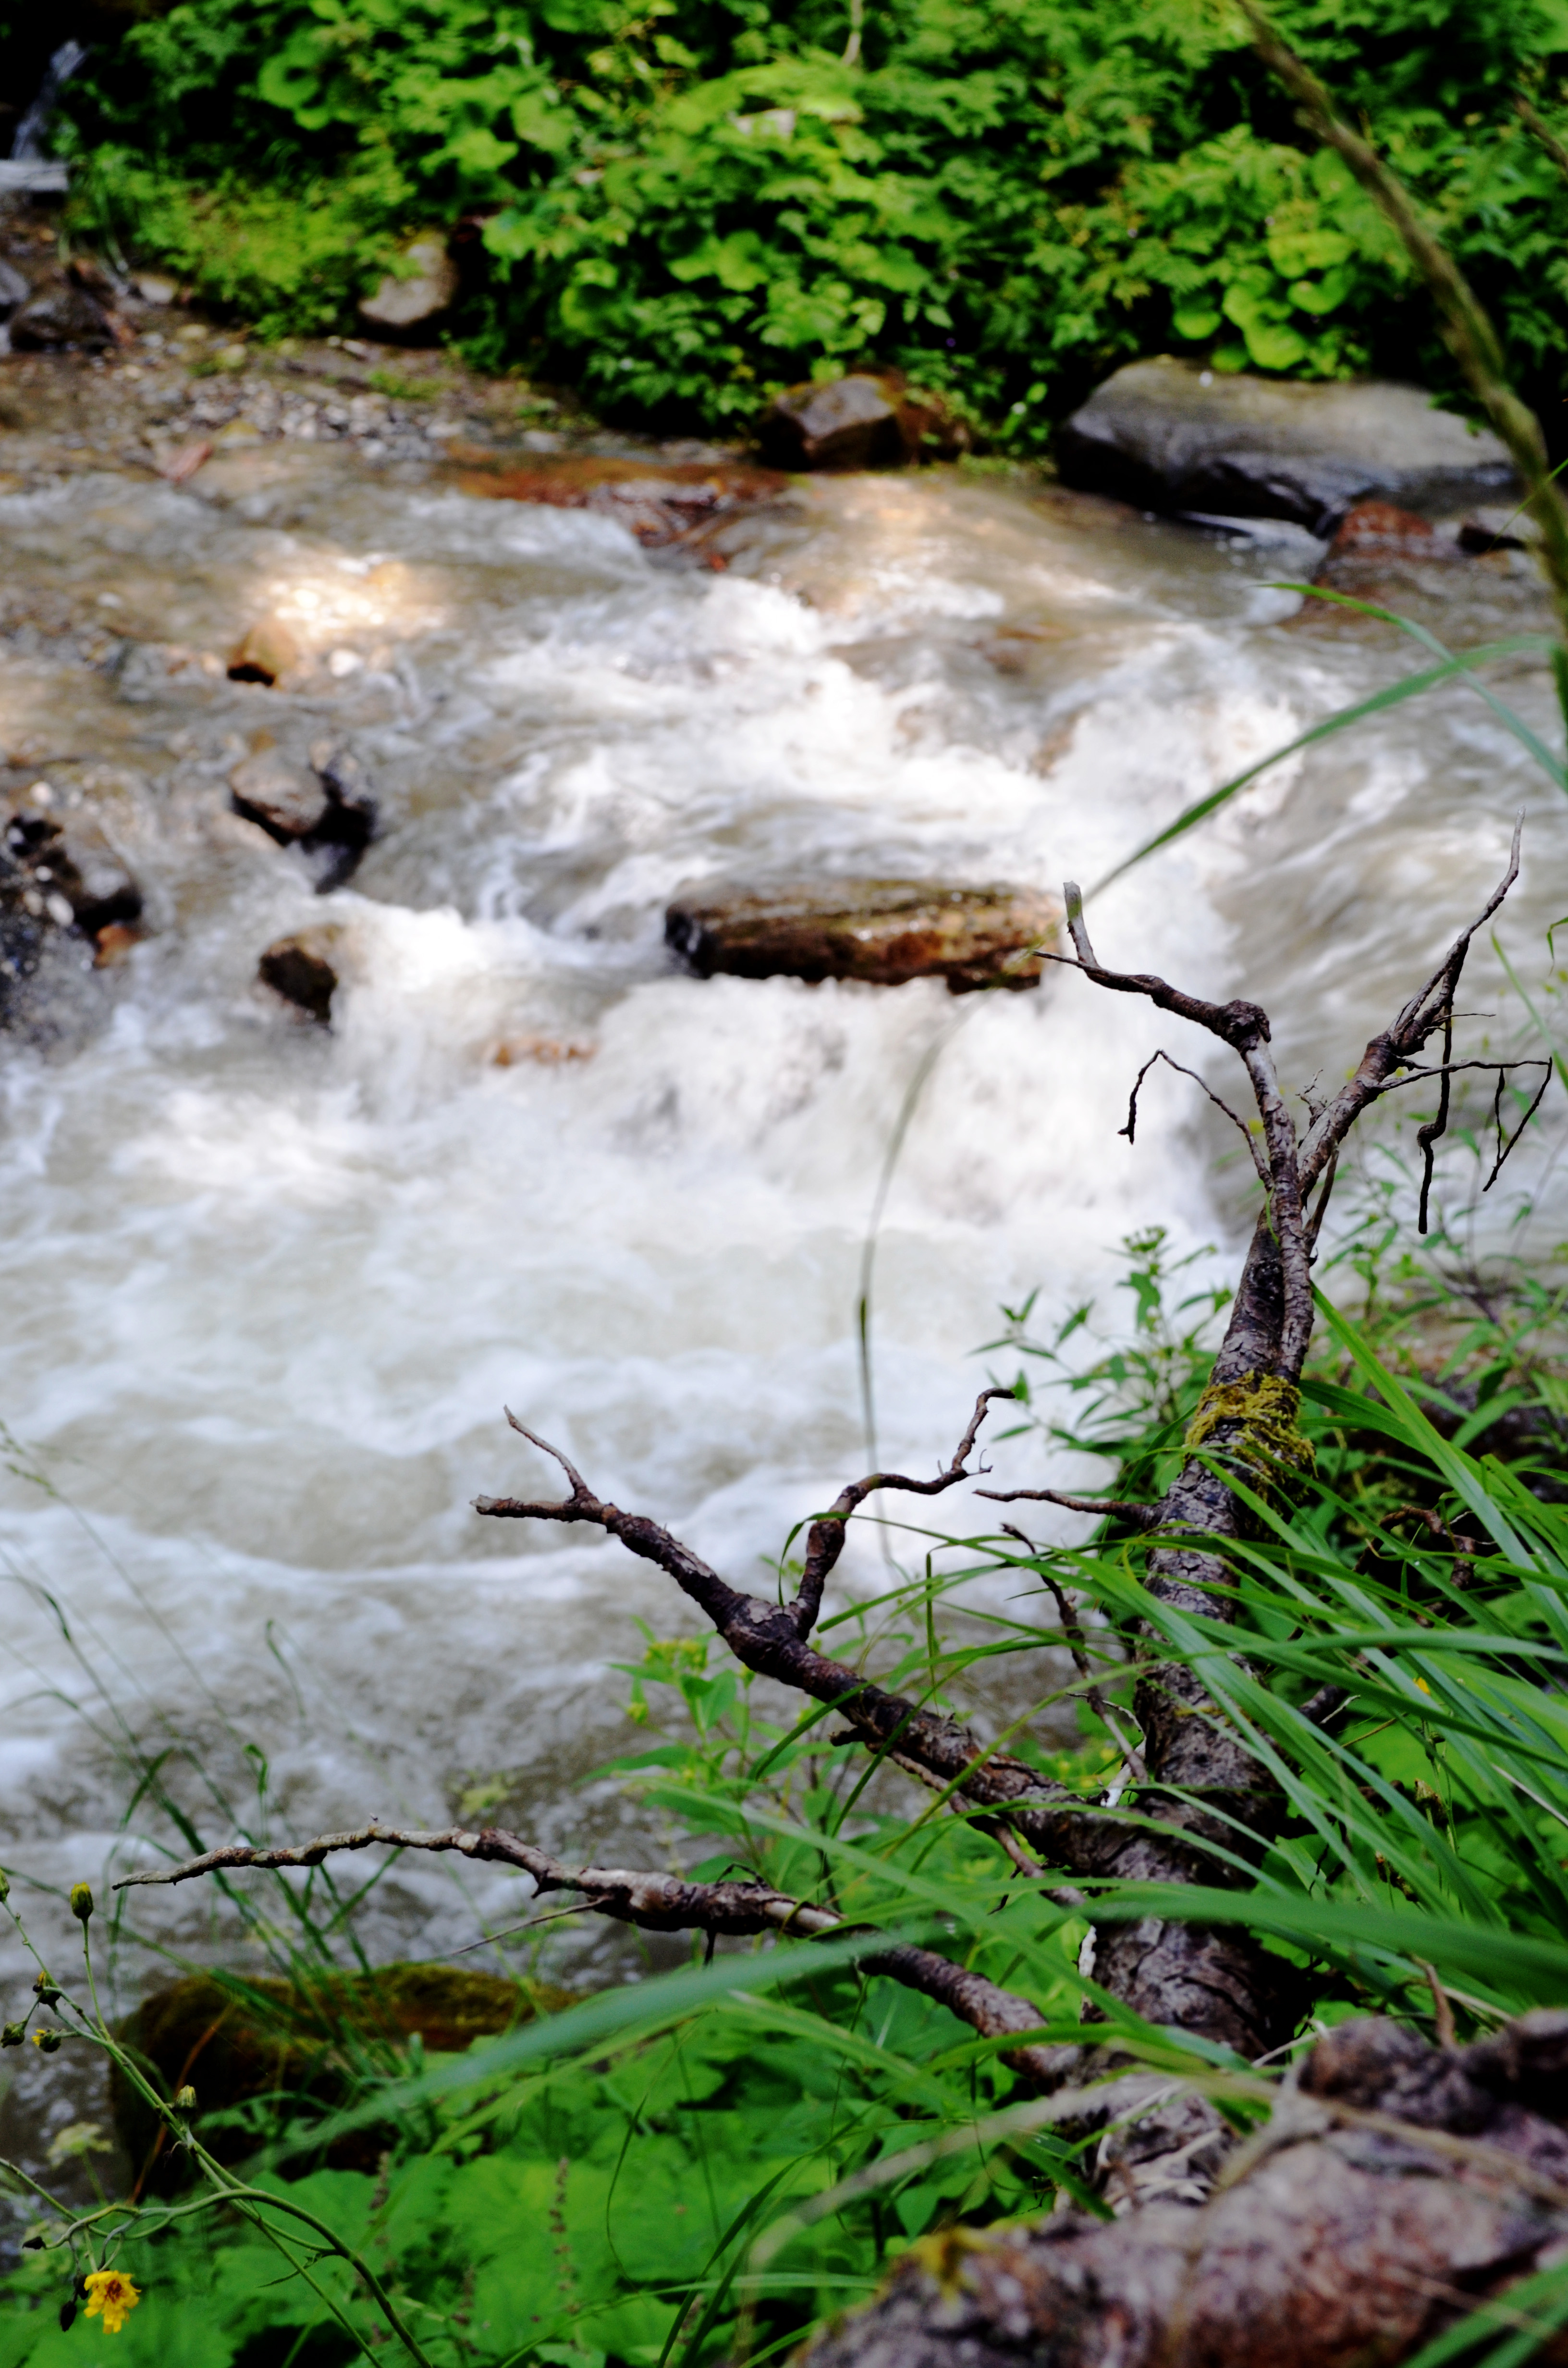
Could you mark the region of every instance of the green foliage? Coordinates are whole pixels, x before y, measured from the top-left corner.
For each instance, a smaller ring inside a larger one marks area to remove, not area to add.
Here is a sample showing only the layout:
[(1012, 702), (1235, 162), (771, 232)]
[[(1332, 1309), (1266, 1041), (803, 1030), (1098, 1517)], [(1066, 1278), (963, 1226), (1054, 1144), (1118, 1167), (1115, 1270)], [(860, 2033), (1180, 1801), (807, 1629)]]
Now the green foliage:
[[(871, 355), (954, 395), (1024, 450), (1108, 367), (1163, 345), (1209, 356), (1215, 365), (1333, 377), (1371, 366), (1452, 380), (1401, 252), (1335, 158), (1313, 154), (1225, 15), (1191, 0), (891, 0), (869, 10), (855, 63), (841, 0), (716, 0), (679, 12), (659, 0), (181, 0), (164, 19), (132, 24), (71, 88), (72, 143), (88, 167), (76, 205), (84, 227), (175, 265), (205, 293), (274, 329), (342, 324), (401, 234), (467, 217), (485, 254), (459, 324), (475, 358), (574, 379), (600, 408), (734, 423), (752, 416), (767, 388)], [(1551, 111), (1568, 64), (1568, 17), (1558, 0), (1296, 0), (1281, 19), (1351, 112), (1362, 109), (1497, 317), (1537, 405), (1563, 393), (1568, 192), (1511, 111), (1522, 78)]]

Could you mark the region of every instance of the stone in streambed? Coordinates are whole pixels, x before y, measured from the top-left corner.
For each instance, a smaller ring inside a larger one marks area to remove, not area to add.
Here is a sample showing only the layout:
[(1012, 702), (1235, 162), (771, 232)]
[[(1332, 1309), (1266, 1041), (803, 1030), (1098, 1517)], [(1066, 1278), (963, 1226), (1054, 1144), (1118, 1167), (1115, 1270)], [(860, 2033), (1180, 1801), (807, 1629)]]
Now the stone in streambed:
[(758, 438), (766, 456), (775, 466), (790, 470), (852, 469), (898, 465), (925, 459), (950, 459), (970, 447), (968, 430), (937, 396), (912, 392), (897, 374), (851, 373), (840, 379), (797, 386), (778, 396), (759, 425)]
[(367, 768), (349, 748), (327, 739), (312, 745), (308, 768), (271, 746), (236, 764), (229, 778), (233, 810), (258, 825), (279, 845), (299, 845), (305, 856), (315, 859), (318, 894), (340, 885), (349, 877), (374, 834), (378, 811)]
[(921, 976), (942, 976), (953, 994), (989, 986), (1032, 987), (1040, 978), (1044, 957), (1033, 950), (1054, 939), (1062, 917), (1059, 901), (1042, 891), (999, 886), (865, 879), (824, 882), (762, 884), (705, 880), (677, 891), (666, 912), (665, 940), (699, 976), (720, 973), (755, 978), (787, 974), (816, 983), (831, 977), (893, 986)]
[(449, 310), (459, 291), (460, 273), (440, 235), (429, 233), (411, 241), (402, 253), (400, 272), (387, 275), (358, 306), (359, 319), (379, 338), (402, 340), (419, 335)]
[(30, 292), (29, 282), (7, 262), (0, 257), (0, 316), (10, 315), (28, 301)]
[(310, 1019), (324, 1026), (330, 1025), (332, 1000), (339, 981), (331, 957), (335, 951), (339, 933), (335, 929), (303, 931), (274, 942), (260, 956), (257, 976), (261, 983)]
[(107, 311), (88, 290), (67, 281), (28, 298), (10, 315), (9, 333), (12, 347), (17, 350), (54, 350), (74, 347), (102, 348), (115, 342), (113, 327)]
[(271, 687), (299, 666), (301, 653), (295, 636), (281, 620), (269, 616), (258, 620), (248, 629), (233, 654), (227, 670), (229, 679)]
[(1434, 407), (1420, 388), (1385, 381), (1313, 383), (1203, 370), (1196, 364), (1164, 357), (1119, 370), (1062, 427), (1057, 440), (1057, 461), (1065, 482), (1166, 513), (1289, 518), (1327, 537), (1357, 503), (1377, 496), (1410, 508), (1452, 507), (1504, 492), (1513, 482), (1512, 463), (1498, 438)]
[(18, 810), (10, 814), (0, 832), (0, 1024), (12, 1016), (22, 985), (38, 973), (51, 939), (70, 931), (93, 940), (102, 954), (106, 942), (129, 941), (143, 905), (139, 887), (103, 834), (89, 823), (73, 824), (69, 832), (51, 817), (35, 811)]

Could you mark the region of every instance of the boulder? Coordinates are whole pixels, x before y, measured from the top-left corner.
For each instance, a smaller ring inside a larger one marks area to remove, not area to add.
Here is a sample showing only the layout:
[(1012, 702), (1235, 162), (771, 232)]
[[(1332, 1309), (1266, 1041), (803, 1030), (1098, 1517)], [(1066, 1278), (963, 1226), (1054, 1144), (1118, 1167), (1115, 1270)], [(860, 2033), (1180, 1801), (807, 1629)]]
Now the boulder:
[(1353, 506), (1374, 495), (1409, 508), (1435, 509), (1483, 500), (1513, 484), (1512, 465), (1499, 439), (1437, 409), (1419, 387), (1382, 381), (1313, 383), (1220, 373), (1163, 357), (1118, 370), (1062, 428), (1057, 440), (1058, 467), (1068, 484), (1109, 494), (1154, 511), (1203, 516), (1278, 517), (1330, 536)]
[(308, 930), (277, 940), (263, 952), (258, 964), (258, 980), (308, 1018), (324, 1026), (330, 1024), (332, 1002), (339, 979), (330, 956), (335, 950), (337, 933), (333, 930)]
[(30, 290), (28, 280), (8, 263), (0, 257), (0, 316), (10, 315), (28, 301)]
[[(263, 2097), (285, 2096), (290, 2109), (329, 2110), (348, 2097), (347, 2064), (379, 2057), (391, 2069), (416, 2032), (427, 2053), (462, 2053), (478, 2038), (503, 2032), (558, 2002), (554, 1995), (480, 1972), (429, 1964), (392, 1964), (367, 1974), (326, 1973), (299, 1986), (277, 1979), (190, 1975), (152, 1994), (120, 2027), (119, 2037), (170, 2095), (187, 2082), (197, 2090), (198, 2130), (218, 2159), (232, 2162), (255, 2150), (258, 2138), (244, 2120), (213, 2128), (206, 2118)], [(114, 2121), (138, 2171), (156, 2161), (160, 2188), (178, 2176), (160, 2138), (162, 2124), (121, 2074), (111, 2075)], [(334, 2167), (373, 2169), (388, 2138), (384, 2131), (354, 2132), (330, 2153)]]
[(921, 976), (943, 976), (953, 994), (994, 985), (1022, 989), (1038, 984), (1044, 962), (1037, 948), (1055, 938), (1062, 917), (1058, 899), (1040, 891), (997, 885), (952, 885), (931, 882), (863, 879), (810, 883), (788, 882), (756, 884), (708, 880), (678, 889), (666, 912), (665, 941), (700, 976), (721, 973), (755, 978), (786, 974), (814, 982), (835, 977), (892, 986)]
[(350, 748), (330, 740), (312, 744), (308, 768), (269, 746), (239, 762), (229, 776), (233, 810), (257, 825), (280, 845), (299, 845), (305, 855), (313, 859), (318, 894), (341, 885), (352, 873), (374, 834), (378, 810), (367, 768)]
[(16, 350), (51, 350), (72, 347), (103, 348), (115, 342), (114, 329), (107, 311), (92, 293), (68, 280), (26, 299), (11, 315), (8, 330), (12, 346)]
[(441, 235), (430, 233), (409, 242), (400, 259), (403, 268), (383, 278), (372, 293), (360, 302), (358, 313), (368, 329), (381, 338), (400, 339), (421, 333), (449, 309), (459, 291), (460, 274)]
[(968, 430), (937, 396), (910, 390), (898, 373), (853, 373), (839, 379), (797, 386), (778, 396), (763, 418), (757, 435), (766, 456), (777, 466), (790, 470), (840, 469), (893, 466), (924, 459), (949, 459), (969, 447)]

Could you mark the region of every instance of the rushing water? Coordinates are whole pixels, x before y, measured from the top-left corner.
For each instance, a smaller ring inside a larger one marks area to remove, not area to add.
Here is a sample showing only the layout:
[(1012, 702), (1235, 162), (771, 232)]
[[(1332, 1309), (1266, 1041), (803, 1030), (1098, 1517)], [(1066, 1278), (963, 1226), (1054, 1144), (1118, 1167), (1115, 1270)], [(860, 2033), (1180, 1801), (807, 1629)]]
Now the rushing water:
[[(249, 1742), (268, 1758), (275, 1827), (297, 1836), (370, 1814), (443, 1822), (475, 1779), (505, 1777), (505, 1815), (558, 1847), (642, 1849), (608, 1788), (571, 1789), (621, 1737), (614, 1663), (687, 1623), (667, 1581), (592, 1532), (479, 1520), (474, 1494), (556, 1487), (501, 1407), (562, 1442), (607, 1497), (657, 1513), (743, 1584), (866, 1458), (853, 1323), (862, 1236), (901, 1097), (936, 1033), (964, 1019), (921, 1100), (891, 1189), (875, 1274), (880, 1452), (926, 1471), (961, 1430), (1002, 1304), (1040, 1286), (1042, 1318), (1092, 1295), (1110, 1326), (1124, 1235), (1155, 1223), (1233, 1271), (1242, 1208), (1222, 1125), (1179, 1078), (1151, 1080), (1135, 1150), (1119, 1139), (1131, 1077), (1156, 1042), (1221, 1076), (1213, 1049), (1149, 1009), (1059, 973), (1040, 991), (954, 1002), (932, 981), (892, 990), (680, 976), (662, 950), (663, 905), (684, 877), (767, 868), (1089, 882), (1210, 785), (1408, 663), (1392, 635), (1312, 628), (1269, 579), (1312, 564), (1305, 541), (1224, 541), (1011, 483), (939, 473), (816, 482), (716, 575), (664, 564), (609, 519), (392, 483), (342, 453), (269, 448), (213, 463), (187, 489), (92, 470), (0, 498), (10, 583), (119, 639), (95, 666), (23, 625), (0, 676), (0, 731), (14, 784), (100, 814), (147, 890), (152, 932), (120, 970), (62, 981), (53, 1034), (9, 1040), (1, 1067), (6, 1362), (0, 1762), (6, 1859), (45, 1886), (102, 1873), (124, 1803), (112, 1726), (187, 1735), (234, 1788)], [(1516, 804), (1535, 810), (1506, 940), (1533, 981), (1562, 899), (1568, 811), (1481, 701), (1451, 691), (1286, 765), (1206, 829), (1132, 873), (1093, 908), (1104, 958), (1272, 1006), (1287, 1082), (1339, 1075), (1500, 873)], [(346, 734), (376, 772), (386, 827), (350, 889), (318, 901), (301, 865), (227, 810), (226, 774), (265, 730), (288, 752)], [(366, 1937), (381, 1952), (452, 1948), (517, 1906), (516, 1884), (408, 1863), (375, 1895)], [(1431, 567), (1403, 596), (1461, 641), (1540, 621), (1519, 562)], [(281, 932), (333, 920), (343, 982), (330, 1034), (302, 1024), (254, 985), (258, 951)], [(298, 693), (230, 683), (211, 662), (261, 612), (282, 615), (320, 666)], [(142, 1894), (144, 1927), (199, 1949), (211, 1900)], [(1022, 1484), (1045, 1473), (1032, 1441), (999, 1450), (997, 1470)], [(1471, 1006), (1497, 1009), (1498, 966), (1483, 951)], [(1502, 686), (1543, 723), (1542, 675)], [(1536, 1246), (1549, 1244), (1563, 1190), (1547, 1178)]]

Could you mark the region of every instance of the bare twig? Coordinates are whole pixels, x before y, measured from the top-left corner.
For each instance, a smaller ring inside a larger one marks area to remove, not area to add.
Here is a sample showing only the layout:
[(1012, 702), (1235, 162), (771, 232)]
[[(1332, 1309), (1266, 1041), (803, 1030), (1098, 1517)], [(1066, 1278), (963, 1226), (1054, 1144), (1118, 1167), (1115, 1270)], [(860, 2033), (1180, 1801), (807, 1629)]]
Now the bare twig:
[(1145, 1062), (1136, 1076), (1130, 1099), (1127, 1124), (1120, 1132), (1131, 1144), (1134, 1141), (1139, 1090), (1152, 1067), (1161, 1062), (1197, 1083), (1215, 1106), (1241, 1133), (1252, 1162), (1266, 1190), (1270, 1190), (1271, 1178), (1257, 1143), (1245, 1122), (1207, 1083), (1199, 1073), (1176, 1061), (1160, 1049)]
[(1160, 1507), (1132, 1500), (1085, 1497), (1053, 1490), (1023, 1488), (1006, 1491), (975, 1490), (978, 1497), (1003, 1504), (1026, 1500), (1050, 1503), (1080, 1513), (1100, 1516), (1116, 1516), (1129, 1520), (1143, 1530), (1155, 1527), (1160, 1520)]
[[(445, 1852), (512, 1865), (533, 1879), (537, 1895), (564, 1889), (582, 1894), (581, 1907), (652, 1931), (702, 1930), (711, 1935), (850, 1936), (863, 1930), (874, 1944), (859, 1963), (944, 2004), (983, 2037), (998, 2038), (1038, 2031), (1043, 2019), (1040, 2008), (932, 1951), (892, 1941), (847, 1922), (835, 1912), (745, 1879), (701, 1884), (665, 1873), (590, 1866), (573, 1869), (512, 1833), (494, 1828), (427, 1831), (373, 1823), (286, 1848), (230, 1844), (167, 1869), (148, 1871), (119, 1879), (114, 1888), (180, 1884), (218, 1871), (314, 1866), (331, 1855), (374, 1846)], [(1082, 2060), (1077, 2047), (1024, 2044), (1006, 2051), (1006, 2061), (1042, 2091), (1057, 2086)], [(1021, 1870), (1033, 1878), (1039, 1871), (1026, 1862)]]

